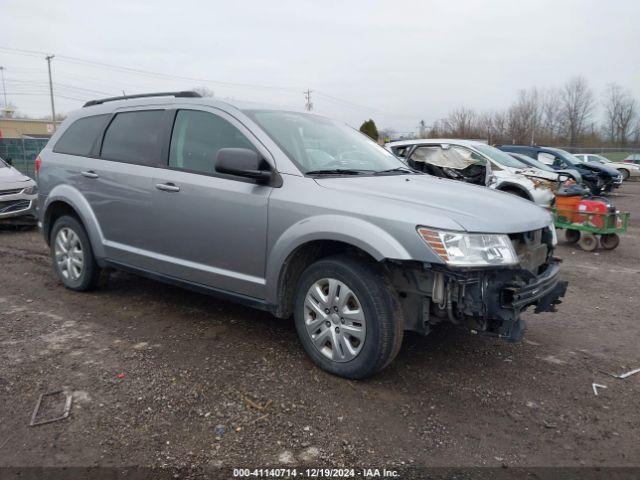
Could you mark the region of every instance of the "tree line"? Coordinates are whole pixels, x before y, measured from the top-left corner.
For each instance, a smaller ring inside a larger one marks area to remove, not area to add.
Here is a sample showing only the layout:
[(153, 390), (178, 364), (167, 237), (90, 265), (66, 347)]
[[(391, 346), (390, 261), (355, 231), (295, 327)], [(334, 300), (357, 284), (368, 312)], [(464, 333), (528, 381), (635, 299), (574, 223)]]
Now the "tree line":
[[(640, 119), (638, 103), (630, 91), (615, 83), (609, 85), (598, 99), (585, 78), (576, 77), (565, 82), (562, 86), (542, 89), (535, 87), (519, 91), (515, 100), (506, 110), (479, 112), (464, 106), (454, 109), (445, 117), (427, 126), (424, 121), (420, 122), (418, 136), (422, 138), (443, 138), (447, 137), (485, 139), (491, 144), (504, 143), (600, 147), (617, 147), (640, 146)], [(596, 117), (600, 106), (602, 115)]]

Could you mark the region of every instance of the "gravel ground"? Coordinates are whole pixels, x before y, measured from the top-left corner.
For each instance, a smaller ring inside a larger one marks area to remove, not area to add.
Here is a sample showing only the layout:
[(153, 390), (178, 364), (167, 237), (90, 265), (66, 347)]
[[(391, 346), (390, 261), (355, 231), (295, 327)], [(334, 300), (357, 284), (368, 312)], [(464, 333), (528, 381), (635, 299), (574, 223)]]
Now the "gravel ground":
[[(628, 183), (612, 197), (620, 209), (632, 211), (632, 224), (617, 250), (588, 253), (561, 242), (557, 253), (565, 260), (563, 274), (570, 284), (566, 299), (556, 314), (526, 315), (529, 326), (524, 342), (511, 344), (487, 337), (474, 336), (443, 326), (426, 338), (407, 335), (400, 355), (390, 367), (373, 379), (355, 383), (325, 374), (310, 363), (298, 343), (292, 321), (277, 320), (267, 314), (123, 273), (115, 273), (106, 287), (88, 294), (69, 292), (54, 278), (46, 247), (37, 231), (0, 230), (0, 462), (0, 466), (153, 466), (197, 472), (216, 467), (312, 465), (333, 466), (411, 465), (446, 466), (640, 466), (639, 374), (622, 381), (609, 375), (640, 367), (637, 281), (640, 271), (640, 242), (636, 218), (640, 218), (640, 183)], [(64, 421), (29, 428), (30, 416), (40, 393), (63, 388), (75, 396), (71, 416)], [(594, 395), (592, 382), (608, 386)]]

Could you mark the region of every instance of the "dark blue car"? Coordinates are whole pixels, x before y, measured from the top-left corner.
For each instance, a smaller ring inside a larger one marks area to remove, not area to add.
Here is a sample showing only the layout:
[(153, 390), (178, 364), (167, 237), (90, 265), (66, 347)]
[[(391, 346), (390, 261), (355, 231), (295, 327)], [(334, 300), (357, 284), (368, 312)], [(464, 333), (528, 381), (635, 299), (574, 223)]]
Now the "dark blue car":
[(570, 153), (561, 149), (549, 147), (514, 145), (496, 145), (496, 147), (504, 151), (523, 154), (540, 161), (550, 166), (555, 170), (565, 170), (569, 169), (576, 170), (581, 174), (583, 183), (590, 189), (593, 194), (597, 194), (609, 192), (614, 188), (619, 187), (623, 180), (622, 176), (616, 169), (600, 164), (589, 162), (584, 162), (575, 157)]

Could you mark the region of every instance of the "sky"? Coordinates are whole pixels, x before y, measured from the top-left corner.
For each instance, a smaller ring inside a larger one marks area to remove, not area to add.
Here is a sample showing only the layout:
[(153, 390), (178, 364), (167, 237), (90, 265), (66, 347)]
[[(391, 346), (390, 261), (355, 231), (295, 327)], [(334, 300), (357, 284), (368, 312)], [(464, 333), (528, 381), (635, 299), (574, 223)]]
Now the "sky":
[(508, 106), (521, 88), (558, 86), (577, 74), (587, 79), (599, 101), (607, 84), (615, 82), (628, 89), (640, 100), (640, 1), (634, 0), (457, 0), (336, 1), (332, 0), (226, 1), (63, 1), (0, 0), (0, 66), (4, 67), (7, 100), (22, 113), (34, 116), (50, 115), (46, 54), (56, 55), (51, 63), (57, 112), (65, 113), (80, 107), (84, 101), (104, 96), (207, 87), (216, 97), (301, 107), (305, 104), (304, 91), (310, 88), (314, 111), (357, 126), (372, 117), (380, 128), (392, 128), (399, 132), (415, 131), (420, 120), (429, 124), (462, 105), (479, 110), (499, 110)]

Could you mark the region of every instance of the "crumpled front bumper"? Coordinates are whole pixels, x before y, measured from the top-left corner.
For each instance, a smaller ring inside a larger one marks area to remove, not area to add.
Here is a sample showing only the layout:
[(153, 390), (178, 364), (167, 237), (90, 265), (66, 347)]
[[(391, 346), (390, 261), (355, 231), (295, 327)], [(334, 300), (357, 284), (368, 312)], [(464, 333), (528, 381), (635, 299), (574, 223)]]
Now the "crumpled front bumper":
[(519, 316), (527, 307), (535, 306), (534, 313), (555, 312), (557, 304), (561, 303), (567, 289), (568, 282), (560, 279), (560, 260), (555, 258), (550, 260), (548, 265), (544, 272), (536, 276), (527, 271), (519, 272), (517, 281), (513, 282), (507, 281), (503, 283), (497, 282), (493, 288), (488, 301), (489, 315), (502, 320), (496, 332), (501, 337), (511, 341), (520, 341), (526, 327), (526, 322)]
[(439, 318), (447, 318), (453, 323), (473, 332), (497, 336), (510, 341), (517, 341), (521, 339), (526, 327), (525, 321), (520, 316), (528, 307), (535, 307), (534, 313), (553, 312), (566, 292), (568, 282), (560, 279), (560, 259), (549, 258), (543, 271), (537, 275), (522, 267), (474, 269), (445, 269), (439, 270), (442, 277), (442, 286), (435, 288), (431, 301), (436, 305), (434, 314)]

